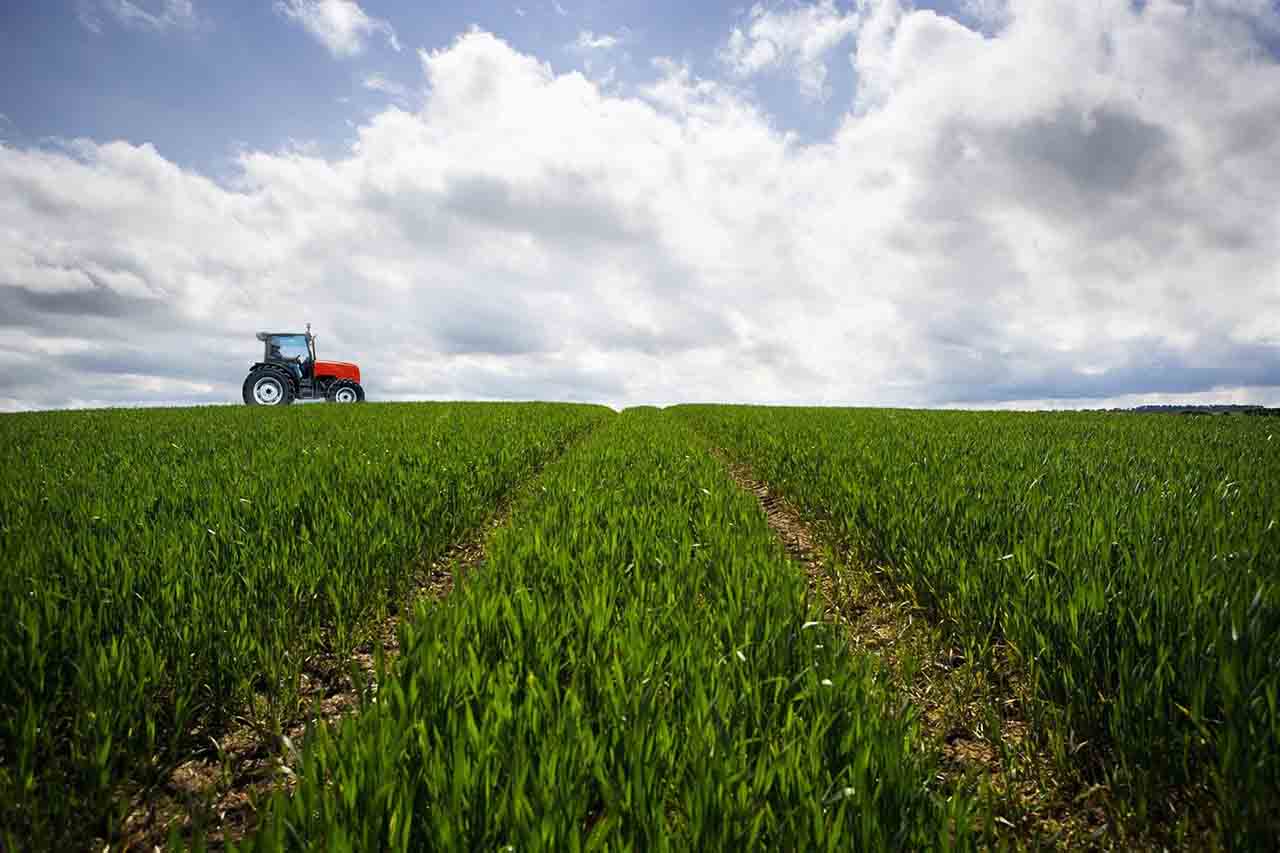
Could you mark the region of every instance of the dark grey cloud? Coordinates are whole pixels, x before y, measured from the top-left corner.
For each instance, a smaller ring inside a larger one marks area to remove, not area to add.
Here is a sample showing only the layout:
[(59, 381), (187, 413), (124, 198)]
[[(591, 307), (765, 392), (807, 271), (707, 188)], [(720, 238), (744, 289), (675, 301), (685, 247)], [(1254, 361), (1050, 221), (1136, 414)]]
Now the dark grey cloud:
[(120, 318), (167, 312), (168, 306), (155, 300), (127, 296), (98, 283), (87, 290), (38, 291), (20, 286), (0, 286), (0, 325), (23, 326), (39, 325), (43, 318), (54, 322), (58, 318)]
[(137, 348), (116, 348), (77, 352), (50, 357), (51, 363), (69, 372), (105, 376), (124, 374), (186, 380), (193, 382), (207, 382), (213, 376), (233, 376), (248, 366), (247, 360), (234, 350), (215, 349), (207, 346), (204, 340), (193, 346), (194, 342), (168, 336), (156, 336), (150, 345)]
[(1124, 194), (1132, 190), (1146, 172), (1155, 177), (1169, 165), (1169, 134), (1161, 127), (1132, 114), (1107, 106), (1090, 111), (1064, 105), (1051, 115), (1034, 118), (1003, 134), (1003, 141), (1013, 159), (1025, 162), (1036, 172), (1064, 180), (1081, 193), (1090, 196)]
[[(113, 363), (110, 356), (100, 362), (89, 356), (39, 356), (17, 360), (0, 351), (0, 400), (19, 399), (29, 408), (44, 409), (60, 408), (70, 404), (95, 406), (118, 405), (191, 405), (239, 402), (239, 387), (221, 383), (211, 388), (199, 385), (199, 381), (208, 376), (208, 371), (183, 377), (195, 381), (197, 385), (165, 383), (164, 387), (148, 388), (148, 381), (159, 373), (141, 373), (113, 368), (140, 367), (137, 363)], [(180, 372), (171, 369), (166, 372), (171, 376)]]
[(1280, 345), (1210, 344), (1189, 353), (1173, 350), (1157, 339), (1130, 342), (1109, 358), (1111, 365), (1099, 371), (1086, 370), (1084, 364), (1072, 364), (1050, 353), (1001, 353), (969, 347), (964, 356), (947, 362), (947, 370), (935, 378), (935, 403), (970, 403), (998, 401), (1104, 399), (1144, 394), (1194, 394), (1239, 387), (1280, 387)]

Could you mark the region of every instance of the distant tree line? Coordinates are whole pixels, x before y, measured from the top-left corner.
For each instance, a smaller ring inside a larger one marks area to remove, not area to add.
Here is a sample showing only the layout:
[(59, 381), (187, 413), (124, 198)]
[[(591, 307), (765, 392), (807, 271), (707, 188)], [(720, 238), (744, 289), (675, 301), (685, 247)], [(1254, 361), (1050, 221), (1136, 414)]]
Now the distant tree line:
[(1261, 416), (1280, 416), (1280, 408), (1255, 405), (1229, 404), (1221, 405), (1144, 405), (1129, 409), (1110, 410), (1114, 411), (1144, 413), (1157, 413), (1187, 415), (1238, 415)]

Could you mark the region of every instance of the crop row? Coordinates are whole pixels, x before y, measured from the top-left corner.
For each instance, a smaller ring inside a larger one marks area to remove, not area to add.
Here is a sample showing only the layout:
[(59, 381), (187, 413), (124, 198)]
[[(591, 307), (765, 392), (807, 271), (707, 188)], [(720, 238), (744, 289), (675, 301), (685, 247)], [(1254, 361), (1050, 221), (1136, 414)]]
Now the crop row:
[(407, 850), (752, 849), (925, 849), (967, 845), (971, 805), (959, 798), (947, 803), (928, 789), (932, 759), (916, 737), (915, 712), (886, 690), (871, 659), (849, 655), (838, 628), (822, 621), (810, 603), (803, 573), (788, 560), (752, 497), (736, 487), (694, 433), (657, 410), (627, 410), (543, 472), (506, 527), (489, 538), (485, 565), (444, 601), (420, 604), (414, 619), (402, 624), (402, 653), (363, 712), (309, 738), (293, 795), (279, 795), (249, 849)]
[(48, 413), (0, 418), (6, 461), (0, 475), (0, 684), (0, 847), (23, 850), (64, 843), (77, 833), (106, 834), (119, 818), (122, 783), (160, 780), (198, 737), (242, 712), (256, 694), (268, 699), (267, 724), (296, 708), (299, 671), (308, 655), (324, 650), (344, 654), (413, 580), (414, 561), (429, 560), (492, 511), (498, 498), (610, 413), (596, 406), (428, 404), (269, 410), (225, 409)]
[(1140, 815), (1172, 786), (1211, 797), (1222, 843), (1266, 848), (1280, 831), (1280, 554), (1280, 437), (1272, 423), (1250, 419), (1186, 419), (1088, 414), (1011, 414), (690, 406), (672, 412), (744, 462), (826, 528), (833, 542), (884, 568), (899, 586), (937, 614), (973, 657), (982, 658), (1000, 644), (1019, 659), (1038, 698), (1039, 735), (1061, 760), (1121, 792)]

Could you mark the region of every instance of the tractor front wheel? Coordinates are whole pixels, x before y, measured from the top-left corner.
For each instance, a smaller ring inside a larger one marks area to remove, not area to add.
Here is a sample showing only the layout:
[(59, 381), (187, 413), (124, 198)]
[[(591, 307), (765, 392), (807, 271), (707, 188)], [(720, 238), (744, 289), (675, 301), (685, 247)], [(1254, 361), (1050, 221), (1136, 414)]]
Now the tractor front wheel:
[(293, 402), (294, 395), (291, 383), (276, 370), (257, 370), (250, 373), (243, 384), (242, 395), (245, 403), (249, 405), (263, 405), (270, 406), (287, 405)]
[(332, 383), (328, 389), (326, 395), (327, 402), (337, 403), (350, 403), (363, 402), (365, 398), (364, 391), (358, 383), (348, 380), (339, 380)]

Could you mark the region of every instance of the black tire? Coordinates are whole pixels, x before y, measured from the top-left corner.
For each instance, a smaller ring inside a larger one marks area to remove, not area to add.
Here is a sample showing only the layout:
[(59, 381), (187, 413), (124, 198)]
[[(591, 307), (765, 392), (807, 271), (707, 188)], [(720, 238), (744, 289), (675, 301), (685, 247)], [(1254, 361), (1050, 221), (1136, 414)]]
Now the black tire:
[(347, 403), (364, 402), (365, 396), (363, 389), (359, 384), (352, 380), (337, 380), (330, 384), (326, 392), (326, 401), (333, 403)]
[(291, 404), (295, 397), (291, 381), (279, 371), (270, 369), (260, 369), (250, 372), (242, 387), (242, 398), (247, 405), (262, 405), (277, 406)]

